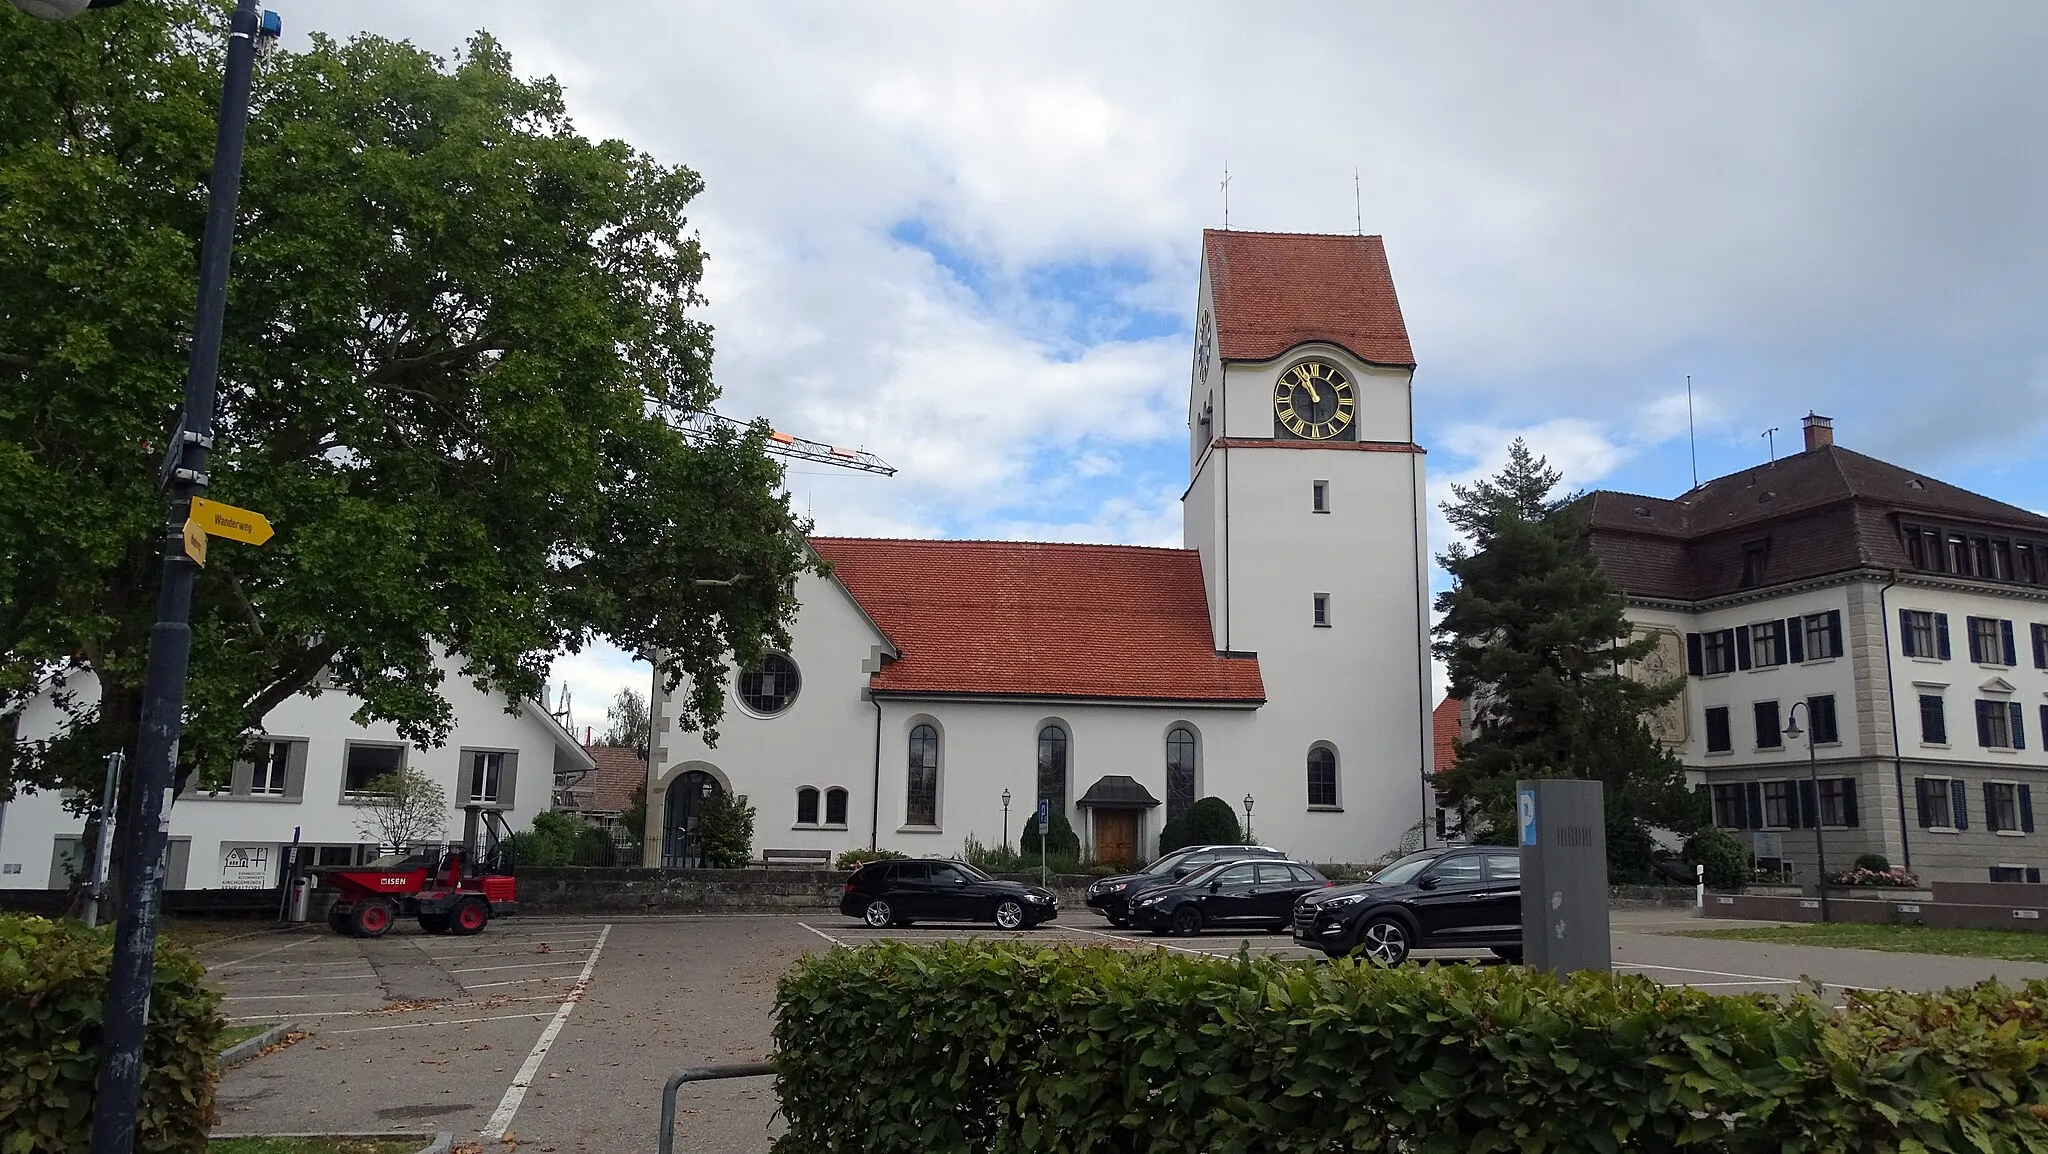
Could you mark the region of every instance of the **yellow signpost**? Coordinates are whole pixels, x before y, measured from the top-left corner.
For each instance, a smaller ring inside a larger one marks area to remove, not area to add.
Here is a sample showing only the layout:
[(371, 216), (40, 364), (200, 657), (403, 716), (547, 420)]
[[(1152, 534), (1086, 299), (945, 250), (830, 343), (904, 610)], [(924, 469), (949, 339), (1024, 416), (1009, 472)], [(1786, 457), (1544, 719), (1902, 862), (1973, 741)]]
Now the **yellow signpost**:
[(190, 525), (196, 522), (202, 533), (260, 546), (270, 539), (275, 531), (263, 514), (199, 497), (192, 498), (187, 532), (188, 552), (191, 535)]
[(183, 541), (185, 554), (196, 564), (203, 567), (206, 561), (207, 534), (198, 521), (188, 518), (183, 527)]

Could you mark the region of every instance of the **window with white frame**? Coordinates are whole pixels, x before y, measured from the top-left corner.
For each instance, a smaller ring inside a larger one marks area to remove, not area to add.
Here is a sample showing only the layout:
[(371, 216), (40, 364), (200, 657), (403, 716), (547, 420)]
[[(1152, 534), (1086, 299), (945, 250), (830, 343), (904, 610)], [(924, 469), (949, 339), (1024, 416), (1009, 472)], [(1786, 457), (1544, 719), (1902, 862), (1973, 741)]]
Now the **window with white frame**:
[(1330, 513), (1329, 496), (1329, 482), (1325, 480), (1314, 480), (1312, 484), (1312, 512), (1317, 513)]
[(1707, 675), (1727, 673), (1733, 670), (1735, 664), (1734, 660), (1732, 631), (1722, 630), (1702, 634), (1702, 674)]
[(1314, 593), (1313, 598), (1313, 625), (1317, 627), (1329, 627), (1331, 623), (1330, 618), (1330, 595), (1326, 593)]
[(919, 724), (911, 729), (907, 745), (906, 824), (912, 826), (937, 827), (937, 803), (940, 745), (938, 730), (932, 724)]
[(819, 806), (819, 792), (816, 788), (806, 786), (798, 789), (796, 796), (797, 801), (795, 824), (801, 826), (812, 826), (818, 824)]
[(825, 825), (844, 827), (847, 823), (848, 801), (848, 791), (840, 787), (832, 787), (827, 789), (825, 796)]
[(498, 802), (502, 788), (505, 754), (501, 752), (472, 751), (468, 770), (469, 786), (468, 799), (478, 803), (491, 804)]
[(292, 742), (284, 741), (266, 741), (257, 743), (251, 776), (249, 792), (253, 795), (282, 796), (285, 792)]
[(1984, 795), (1986, 828), (1994, 832), (2020, 832), (2021, 828), (2017, 782), (1985, 782), (1983, 788)]
[(1793, 783), (1786, 781), (1770, 781), (1762, 783), (1764, 826), (1770, 828), (1793, 828), (1797, 823), (1796, 802)]
[(1915, 779), (1919, 824), (1922, 828), (1953, 829), (1959, 828), (1953, 803), (1957, 793), (1954, 780), (1946, 777), (1924, 777)]
[(376, 792), (379, 779), (398, 772), (404, 768), (405, 746), (350, 742), (345, 746), (344, 761), (344, 793), (353, 796), (367, 796)]
[(1783, 622), (1774, 620), (1750, 626), (1752, 666), (1761, 668), (1784, 664), (1786, 660), (1786, 646)]
[(1338, 805), (1337, 766), (1334, 751), (1328, 747), (1320, 745), (1308, 751), (1306, 759), (1308, 803), (1311, 807), (1334, 808)]
[(1839, 610), (1807, 615), (1804, 619), (1805, 642), (1804, 647), (1805, 660), (1811, 661), (1837, 657), (1841, 648), (1840, 637)]

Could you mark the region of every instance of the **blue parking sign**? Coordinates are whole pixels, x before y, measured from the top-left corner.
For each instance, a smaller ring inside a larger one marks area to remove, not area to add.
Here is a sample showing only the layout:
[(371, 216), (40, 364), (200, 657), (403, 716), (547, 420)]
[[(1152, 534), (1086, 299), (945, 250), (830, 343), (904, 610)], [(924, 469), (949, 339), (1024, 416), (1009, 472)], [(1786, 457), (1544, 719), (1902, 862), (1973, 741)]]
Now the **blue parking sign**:
[(1532, 788), (1518, 791), (1517, 799), (1517, 812), (1520, 831), (1519, 844), (1523, 846), (1537, 846), (1537, 821), (1535, 792)]
[(1049, 828), (1049, 799), (1040, 799), (1037, 812), (1037, 820), (1041, 834)]

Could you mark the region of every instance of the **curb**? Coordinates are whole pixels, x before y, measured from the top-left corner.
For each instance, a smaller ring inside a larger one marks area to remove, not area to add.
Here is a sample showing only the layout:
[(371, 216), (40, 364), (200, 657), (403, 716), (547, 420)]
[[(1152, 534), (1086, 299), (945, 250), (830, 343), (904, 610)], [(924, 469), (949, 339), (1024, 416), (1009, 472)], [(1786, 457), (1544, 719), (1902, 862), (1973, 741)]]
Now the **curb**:
[(417, 1154), (447, 1154), (452, 1147), (453, 1131), (441, 1130), (430, 1134), (419, 1131), (376, 1131), (275, 1133), (271, 1132), (217, 1132), (209, 1135), (209, 1140), (252, 1139), (267, 1139), (331, 1138), (392, 1141), (414, 1139), (431, 1142)]
[(296, 1028), (296, 1022), (282, 1022), (259, 1034), (235, 1044), (220, 1053), (216, 1061), (216, 1070), (224, 1070), (233, 1065), (248, 1060), (279, 1040)]

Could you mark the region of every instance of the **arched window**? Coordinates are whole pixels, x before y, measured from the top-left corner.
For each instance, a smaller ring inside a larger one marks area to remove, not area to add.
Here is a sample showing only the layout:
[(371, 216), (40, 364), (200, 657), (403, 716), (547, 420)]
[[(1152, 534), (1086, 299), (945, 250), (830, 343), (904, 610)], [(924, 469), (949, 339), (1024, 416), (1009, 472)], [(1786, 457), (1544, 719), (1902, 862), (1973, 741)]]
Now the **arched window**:
[(1037, 747), (1037, 797), (1050, 801), (1050, 813), (1065, 814), (1069, 787), (1068, 750), (1068, 734), (1060, 725), (1046, 725), (1038, 732)]
[(914, 826), (937, 826), (936, 813), (940, 744), (936, 728), (928, 724), (919, 724), (910, 731), (908, 742), (908, 766), (906, 790), (906, 824)]
[(793, 661), (782, 653), (768, 653), (759, 667), (743, 671), (738, 678), (739, 694), (744, 705), (756, 715), (771, 716), (784, 712), (793, 702), (800, 687), (800, 675)]
[(803, 787), (797, 790), (797, 808), (796, 825), (815, 825), (818, 821), (819, 791), (812, 787)]
[(1308, 804), (1312, 807), (1334, 807), (1338, 804), (1337, 765), (1334, 750), (1323, 744), (1310, 749), (1307, 755), (1307, 776)]
[(847, 824), (848, 792), (845, 788), (834, 787), (828, 789), (825, 794), (825, 824), (829, 826), (843, 826)]
[(1171, 821), (1185, 814), (1195, 802), (1197, 753), (1196, 740), (1192, 731), (1185, 727), (1176, 727), (1169, 731), (1166, 740), (1167, 820)]

